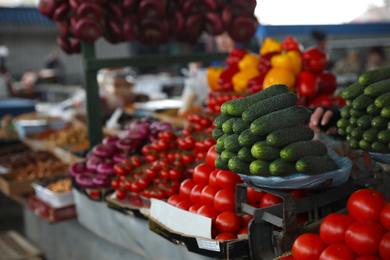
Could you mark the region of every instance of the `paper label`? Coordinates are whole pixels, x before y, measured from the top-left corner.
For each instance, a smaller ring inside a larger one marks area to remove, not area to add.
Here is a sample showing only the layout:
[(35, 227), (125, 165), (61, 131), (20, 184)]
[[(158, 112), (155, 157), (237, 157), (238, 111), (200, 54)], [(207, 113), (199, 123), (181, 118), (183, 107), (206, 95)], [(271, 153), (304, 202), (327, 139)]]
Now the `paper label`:
[(197, 243), (199, 248), (202, 249), (210, 250), (211, 251), (220, 252), (220, 248), (219, 241), (214, 241), (200, 238), (196, 238)]

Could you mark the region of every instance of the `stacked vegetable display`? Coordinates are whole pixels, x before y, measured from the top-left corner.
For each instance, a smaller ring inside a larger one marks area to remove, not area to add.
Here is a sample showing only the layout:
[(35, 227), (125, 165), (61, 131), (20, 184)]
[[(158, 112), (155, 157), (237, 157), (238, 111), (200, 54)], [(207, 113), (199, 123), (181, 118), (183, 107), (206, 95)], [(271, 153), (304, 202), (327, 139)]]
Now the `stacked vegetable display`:
[(319, 230), (319, 234), (315, 233), (306, 233), (299, 236), (294, 242), (292, 246), (292, 255), (291, 259), (301, 260), (312, 259), (326, 260), (330, 259), (337, 260), (370, 260), (390, 259), (390, 205), (384, 195), (376, 190), (368, 189), (362, 189), (353, 193), (349, 198), (347, 202), (348, 215), (337, 213), (332, 213), (326, 216), (322, 221)]
[(226, 102), (221, 107), (222, 114), (214, 120), (215, 128), (212, 135), (217, 141), (215, 149), (218, 155), (214, 165), (220, 170), (230, 170), (236, 173), (266, 176), (286, 176), (297, 173), (317, 174), (338, 169), (336, 162), (327, 155), (327, 149), (323, 143), (312, 140), (314, 133), (309, 127), (305, 126), (312, 112), (302, 106), (295, 106), (299, 98), (293, 93), (289, 93), (287, 85), (277, 84), (247, 97)]
[(342, 118), (337, 123), (339, 135), (345, 136), (352, 148), (359, 149), (370, 152), (385, 153), (390, 153), (390, 67), (386, 67), (361, 74), (358, 81), (351, 85), (341, 93), (347, 104), (342, 110), (341, 113)]
[(141, 43), (147, 45), (161, 44), (173, 40), (195, 44), (203, 32), (213, 35), (218, 35), (226, 31), (236, 42), (244, 42), (250, 39), (256, 31), (258, 22), (254, 15), (256, 0), (245, 1), (229, 0), (124, 0), (117, 1), (97, 0), (40, 0), (38, 8), (41, 13), (50, 19), (57, 22), (61, 34), (57, 40), (58, 45), (68, 54), (80, 53), (80, 41), (94, 42), (102, 37), (111, 43), (115, 44), (120, 42), (137, 40)]

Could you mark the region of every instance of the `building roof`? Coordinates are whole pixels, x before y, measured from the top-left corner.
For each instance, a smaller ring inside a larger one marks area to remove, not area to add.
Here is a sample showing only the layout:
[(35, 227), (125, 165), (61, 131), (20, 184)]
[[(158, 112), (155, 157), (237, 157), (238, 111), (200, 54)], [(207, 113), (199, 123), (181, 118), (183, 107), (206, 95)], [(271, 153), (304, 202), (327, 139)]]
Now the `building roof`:
[(53, 21), (52, 21), (40, 13), (36, 7), (0, 7), (0, 24), (48, 24), (48, 25), (53, 23)]

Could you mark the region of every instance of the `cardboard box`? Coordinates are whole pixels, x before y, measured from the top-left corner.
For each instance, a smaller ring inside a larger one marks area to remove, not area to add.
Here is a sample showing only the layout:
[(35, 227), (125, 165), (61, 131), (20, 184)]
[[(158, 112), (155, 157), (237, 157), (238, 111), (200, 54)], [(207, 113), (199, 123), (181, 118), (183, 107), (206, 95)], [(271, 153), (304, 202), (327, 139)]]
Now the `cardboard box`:
[(146, 204), (143, 200), (139, 195), (129, 196), (125, 199), (124, 200), (120, 200), (116, 199), (115, 192), (106, 196), (106, 202), (108, 207), (115, 210), (123, 213), (129, 215), (134, 216), (139, 218), (148, 219), (150, 214), (150, 208), (145, 205)]
[(33, 193), (34, 191), (33, 186), (32, 188), (31, 184), (34, 180), (25, 180), (21, 181), (13, 180), (9, 180), (3, 177), (0, 177), (0, 189), (4, 194), (8, 196), (13, 195), (19, 195)]
[(71, 219), (77, 218), (77, 215), (76, 208), (74, 204), (67, 206), (59, 208), (54, 208), (49, 204), (48, 203), (43, 201), (34, 195), (30, 195), (28, 201), (27, 205), (30, 210), (31, 210), (37, 215), (41, 217), (51, 223), (53, 223)]
[(149, 229), (172, 243), (186, 247), (188, 251), (196, 253), (205, 256), (222, 259), (245, 259), (250, 258), (249, 243), (247, 238), (240, 238), (235, 240), (223, 241), (219, 241), (211, 239), (211, 219), (186, 211), (174, 207), (163, 201), (152, 199), (151, 213), (149, 217)]

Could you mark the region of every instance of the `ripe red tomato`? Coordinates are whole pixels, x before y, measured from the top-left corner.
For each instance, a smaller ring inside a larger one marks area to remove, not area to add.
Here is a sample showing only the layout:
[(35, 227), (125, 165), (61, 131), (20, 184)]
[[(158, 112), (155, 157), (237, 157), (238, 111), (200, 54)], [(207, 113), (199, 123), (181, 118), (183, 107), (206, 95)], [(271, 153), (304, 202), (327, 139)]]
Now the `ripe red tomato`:
[(213, 204), (217, 211), (221, 212), (228, 211), (235, 211), (235, 191), (231, 189), (220, 189), (215, 195)]
[(118, 189), (119, 188), (119, 184), (120, 180), (118, 177), (117, 179), (113, 179), (111, 182), (111, 188), (114, 189)]
[(205, 205), (213, 205), (214, 203), (214, 199), (215, 195), (221, 188), (218, 186), (211, 185), (207, 185), (202, 191), (201, 196), (201, 203)]
[(225, 241), (230, 240), (237, 239), (237, 235), (233, 233), (222, 233), (218, 234), (215, 238), (215, 240), (221, 241)]
[(180, 201), (177, 205), (176, 203), (176, 207), (184, 210), (188, 211), (189, 209), (192, 205), (191, 201), (187, 200), (182, 200), (184, 201)]
[(295, 190), (290, 190), (288, 193), (294, 196), (296, 200), (303, 198), (307, 196), (307, 190), (301, 189), (293, 189)]
[(240, 219), (235, 212), (231, 211), (224, 211), (217, 216), (216, 221), (216, 226), (217, 230), (221, 233), (228, 232), (236, 233), (240, 229), (241, 223), (240, 224)]
[(324, 249), (319, 258), (319, 260), (353, 260), (356, 258), (356, 254), (347, 246), (344, 244), (332, 244)]
[(300, 235), (294, 242), (292, 248), (292, 254), (294, 259), (305, 260), (307, 260), (318, 259), (322, 252), (324, 250), (326, 246), (325, 244), (321, 239), (319, 235), (312, 233), (307, 233)]
[(380, 222), (385, 229), (389, 231), (390, 229), (390, 203), (383, 208), (380, 214)]
[(209, 177), (209, 179), (208, 184), (211, 185), (216, 185), (217, 187), (216, 177), (217, 173), (221, 170), (218, 169), (214, 169), (216, 170), (212, 171)]
[(194, 204), (190, 207), (188, 211), (193, 213), (197, 214), (197, 212), (202, 205), (203, 207), (203, 204), (201, 203), (197, 203), (195, 204)]
[(180, 169), (176, 168), (173, 168), (169, 170), (169, 178), (173, 180), (177, 180), (181, 178), (182, 176), (182, 171)]
[(236, 184), (241, 183), (242, 181), (239, 175), (231, 171), (220, 170), (217, 174), (216, 178), (218, 179), (216, 180), (218, 185), (219, 186), (223, 188), (228, 188), (235, 189)]
[(207, 184), (196, 184), (193, 188), (190, 194), (190, 200), (193, 204), (200, 203), (201, 201), (201, 195), (202, 191), (206, 185)]
[(382, 260), (380, 257), (376, 256), (361, 256), (355, 259), (356, 260)]
[(203, 205), (198, 209), (197, 214), (207, 217), (211, 218), (212, 219), (212, 223), (215, 224), (216, 219), (219, 214), (219, 212), (213, 207), (215, 206), (209, 205)]
[(336, 244), (345, 243), (345, 232), (348, 227), (356, 221), (350, 216), (343, 214), (335, 213), (331, 213), (325, 217), (321, 223), (319, 232), (320, 236), (324, 243), (328, 244), (328, 245), (332, 244)]
[(247, 202), (250, 203), (258, 203), (262, 200), (261, 199), (265, 193), (266, 192), (259, 192), (255, 190), (255, 189), (251, 187), (247, 187)]
[(383, 194), (378, 191), (370, 189), (360, 189), (352, 194), (349, 198), (347, 204), (347, 208), (350, 215), (357, 220), (365, 220), (378, 221), (379, 223), (380, 214), (382, 210), (388, 202), (386, 198)]
[(207, 153), (206, 158), (206, 163), (209, 165), (213, 167), (215, 167), (215, 161), (217, 157), (218, 154), (217, 153), (215, 150), (215, 145), (211, 146)]
[(379, 253), (382, 259), (390, 259), (390, 232), (387, 232), (382, 238), (379, 245)]
[(267, 193), (265, 194), (264, 194), (261, 200), (260, 205), (261, 209), (263, 207), (273, 206), (272, 205), (283, 203), (283, 199), (282, 198), (272, 194), (268, 193)]
[(182, 201), (182, 200), (179, 194), (175, 194), (175, 195), (170, 196), (167, 201), (168, 204), (175, 206), (181, 201)]
[(192, 179), (185, 179), (181, 184), (179, 190), (180, 198), (181, 196), (182, 200), (190, 200), (190, 195), (193, 188), (196, 184), (194, 180)]
[(244, 227), (248, 227), (249, 223), (254, 217), (254, 216), (250, 214), (246, 214), (241, 216), (240, 215), (241, 226)]
[(209, 176), (211, 173), (215, 168), (205, 163), (197, 165), (194, 169), (193, 176), (194, 181), (198, 184), (208, 184), (209, 180)]
[(248, 227), (247, 226), (245, 227), (240, 228), (238, 232), (236, 233), (239, 235), (248, 234)]
[(194, 162), (195, 160), (195, 158), (193, 154), (183, 154), (181, 160), (186, 164), (190, 164)]
[(379, 244), (383, 235), (385, 234), (385, 230), (379, 223), (372, 221), (356, 221), (350, 225), (347, 229), (345, 233), (345, 239), (346, 245), (350, 247), (354, 252), (360, 255), (374, 255), (378, 254), (379, 250)]
[(125, 190), (121, 189), (117, 189), (119, 190), (116, 190), (116, 198), (120, 200), (124, 199), (125, 198), (127, 194)]

